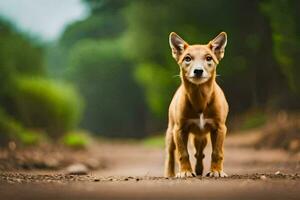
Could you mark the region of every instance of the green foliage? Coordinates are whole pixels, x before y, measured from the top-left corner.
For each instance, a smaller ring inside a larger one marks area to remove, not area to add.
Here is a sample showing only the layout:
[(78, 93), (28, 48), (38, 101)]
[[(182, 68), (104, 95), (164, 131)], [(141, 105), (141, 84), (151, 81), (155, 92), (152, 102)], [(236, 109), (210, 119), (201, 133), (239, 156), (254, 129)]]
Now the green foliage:
[(69, 61), (69, 67), (66, 71), (66, 76), (77, 85), (79, 89), (82, 93), (86, 101), (87, 106), (84, 119), (83, 120), (83, 127), (87, 128), (97, 133), (113, 136), (132, 135), (137, 134), (142, 128), (142, 124), (136, 124), (136, 122), (140, 117), (138, 111), (142, 109), (143, 103), (140, 91), (133, 79), (128, 61), (124, 59), (120, 50), (120, 45), (119, 41), (110, 40), (106, 41), (82, 40), (75, 45), (70, 52)]
[[(97, 16), (99, 15), (89, 17), (83, 21), (79, 21), (69, 26), (64, 33), (61, 39), (63, 45), (67, 47), (71, 47), (71, 46), (76, 44), (76, 42), (82, 39), (93, 38), (99, 38), (106, 39), (113, 38), (119, 35), (122, 30), (124, 29), (124, 25), (121, 23), (123, 19), (120, 15), (115, 15), (107, 14), (103, 16)], [(115, 24), (115, 26), (111, 26), (111, 24)], [(101, 29), (98, 27), (102, 27)], [(97, 26), (94, 25), (97, 24)]]
[(140, 136), (144, 130), (146, 114), (149, 110), (145, 110), (145, 100), (138, 83), (134, 80), (132, 62), (125, 57), (125, 53), (129, 50), (124, 48), (124, 43), (121, 37), (126, 27), (126, 20), (123, 15), (123, 7), (127, 6), (129, 1), (125, 1), (85, 0), (84, 2), (90, 9), (90, 16), (67, 26), (63, 34), (58, 43), (51, 48), (48, 55), (49, 71), (52, 75), (61, 77), (70, 81), (75, 84), (83, 96), (86, 103), (86, 107), (81, 126), (102, 135), (111, 136)]
[(42, 48), (38, 45), (34, 44), (27, 38), (22, 34), (17, 32), (13, 26), (7, 21), (1, 18), (0, 19), (0, 77), (0, 106), (4, 106), (6, 110), (10, 110), (10, 103), (11, 99), (9, 97), (13, 91), (14, 85), (14, 77), (21, 74), (30, 75), (42, 75), (44, 71), (43, 60)]
[(298, 67), (300, 50), (299, 23), (299, 13), (297, 17), (297, 14), (300, 3), (294, 0), (291, 1), (280, 0), (276, 1), (264, 1), (261, 5), (261, 9), (264, 14), (269, 18), (272, 30), (272, 37), (274, 45), (273, 52), (282, 72), (285, 76), (292, 91), (296, 93), (300, 94), (300, 81), (298, 77), (297, 77), (300, 72), (300, 68)]
[[(23, 113), (30, 108), (25, 107), (18, 112), (17, 109), (16, 102), (22, 102), (23, 99), (19, 99), (17, 78), (21, 76), (44, 76), (44, 68), (43, 49), (40, 44), (33, 43), (33, 39), (28, 38), (27, 36), (19, 32), (8, 22), (1, 18), (0, 19), (0, 73), (0, 136), (1, 140), (0, 143), (4, 144), (10, 140), (15, 140), (23, 144), (28, 145), (37, 144), (41, 139), (43, 134), (32, 126), (30, 128), (24, 126), (24, 121), (27, 114)], [(35, 118), (30, 120), (36, 120)]]
[[(53, 136), (58, 136), (77, 127), (83, 112), (83, 100), (87, 108), (83, 115), (82, 127), (106, 136), (138, 136), (165, 128), (165, 121), (169, 104), (174, 93), (180, 82), (176, 76), (179, 72), (178, 66), (172, 57), (168, 41), (169, 32), (175, 31), (189, 43), (206, 43), (221, 31), (228, 32), (228, 43), (224, 57), (216, 71), (222, 76), (217, 78), (228, 99), (231, 114), (257, 107), (261, 108), (270, 106), (282, 108), (299, 108), (300, 80), (296, 77), (300, 72), (298, 68), (300, 48), (300, 15), (297, 9), (300, 5), (300, 1), (272, 0), (253, 1), (219, 0), (212, 2), (208, 0), (191, 0), (187, 2), (180, 0), (167, 1), (129, 0), (116, 1), (106, 0), (82, 0), (89, 9), (89, 15), (85, 18), (68, 25), (60, 38), (47, 46), (46, 55), (43, 45), (36, 42), (36, 38), (30, 38), (17, 30), (8, 22), (0, 18), (0, 105), (3, 111), (0, 115), (0, 133), (17, 136), (26, 143), (35, 143), (40, 132), (45, 132)], [(248, 116), (243, 125), (244, 128), (256, 127), (264, 123), (266, 117), (261, 113)], [(79, 137), (71, 136), (66, 141), (80, 142)], [(58, 81), (58, 79), (67, 80), (68, 84)], [(72, 87), (74, 83), (80, 94)], [(45, 64), (44, 56), (48, 56)], [(52, 79), (48, 80), (49, 75)]]
[[(146, 100), (151, 111), (160, 119), (165, 118), (171, 97), (178, 85), (178, 81), (172, 77), (180, 72), (176, 63), (172, 58), (170, 48), (168, 44), (168, 36), (170, 32), (175, 31), (180, 35), (189, 43), (200, 43), (204, 44), (208, 42), (221, 31), (226, 31), (229, 37), (224, 60), (222, 60), (218, 68), (218, 72), (221, 76), (222, 86), (229, 97), (230, 102), (234, 105), (239, 104), (243, 109), (250, 105), (261, 104), (266, 101), (266, 96), (258, 95), (266, 89), (251, 83), (265, 81), (267, 73), (270, 81), (279, 72), (269, 60), (271, 60), (271, 54), (266, 54), (263, 45), (268, 45), (264, 31), (257, 31), (258, 27), (264, 29), (268, 24), (264, 24), (263, 17), (257, 7), (257, 1), (242, 2), (234, 0), (227, 1), (217, 0), (213, 4), (209, 1), (200, 1), (192, 0), (187, 3), (180, 0), (174, 0), (171, 4), (167, 1), (154, 1), (140, 0), (138, 1), (132, 1), (124, 10), (124, 14), (127, 20), (128, 27), (123, 36), (124, 46), (129, 50), (124, 52), (127, 57), (133, 61), (135, 68), (135, 77), (145, 90)], [(256, 56), (263, 54), (266, 61), (262, 63)], [(239, 98), (232, 98), (238, 93), (242, 93), (243, 98), (242, 102)], [(244, 81), (242, 85), (235, 83)], [(247, 10), (247, 12), (238, 12), (241, 10)], [(273, 73), (268, 73), (271, 69)]]
[(20, 132), (15, 136), (16, 140), (21, 142), (21, 144), (28, 145), (36, 145), (42, 140), (43, 136), (43, 134), (37, 131), (25, 129), (22, 129), (24, 130)]
[[(119, 1), (101, 0), (84, 0), (85, 5), (90, 9), (90, 15), (83, 19), (67, 26), (64, 33), (57, 43), (53, 45), (48, 56), (51, 74), (69, 80), (77, 85), (86, 102), (86, 111), (83, 117), (82, 127), (107, 136), (129, 136), (159, 130), (165, 127), (165, 121), (169, 103), (180, 81), (176, 76), (179, 72), (178, 66), (172, 57), (168, 41), (169, 32), (175, 31), (189, 43), (207, 43), (221, 31), (226, 31), (228, 35), (228, 42), (224, 58), (220, 63), (217, 70), (218, 76), (217, 80), (223, 89), (230, 105), (230, 113), (239, 113), (257, 107), (299, 107), (299, 95), (293, 95), (299, 90), (298, 67), (299, 41), (300, 17), (297, 11), (298, 1), (270, 0), (257, 1), (217, 0), (213, 2), (206, 0), (191, 0), (187, 3), (181, 0), (166, 1), (130, 0)], [(257, 116), (247, 122), (245, 126), (250, 127), (258, 126), (264, 120)]]
[(70, 132), (63, 136), (62, 141), (62, 143), (66, 146), (77, 149), (85, 148), (87, 147), (89, 143), (89, 139), (87, 135), (87, 133), (80, 131), (72, 131), (74, 132)]
[(10, 140), (15, 140), (21, 143), (21, 144), (30, 145), (34, 145), (41, 141), (42, 135), (42, 134), (36, 131), (26, 129), (16, 120), (9, 116), (2, 110), (0, 110), (0, 139), (1, 143), (5, 143), (9, 141)]
[(42, 74), (44, 70), (43, 65), (43, 53), (42, 48), (38, 45), (33, 43), (27, 38), (22, 34), (16, 32), (10, 23), (0, 18), (0, 28), (1, 26), (0, 33), (1, 37), (0, 38), (0, 72), (1, 76), (5, 77), (14, 73), (23, 74), (31, 74), (29, 75), (38, 74)]
[(143, 140), (142, 142), (145, 146), (152, 147), (160, 147), (160, 148), (164, 147), (165, 143), (165, 140), (164, 135), (159, 135), (155, 136), (149, 137)]
[(23, 127), (15, 120), (11, 117), (6, 114), (1, 108), (0, 111), (0, 135), (4, 137), (6, 137), (7, 140), (10, 136), (19, 134), (22, 131)]
[(76, 92), (73, 87), (67, 84), (40, 78), (19, 77), (17, 81), (17, 86), (14, 98), (17, 106), (17, 118), (22, 121), (25, 127), (35, 128), (39, 128), (46, 131), (49, 134), (53, 136), (58, 136), (69, 130), (76, 127), (79, 121), (83, 106), (81, 98)]
[(265, 124), (267, 120), (267, 116), (262, 112), (256, 112), (252, 113), (246, 116), (246, 117), (241, 126), (241, 128), (245, 130), (249, 129), (256, 128), (260, 127)]
[(153, 64), (144, 63), (144, 64), (139, 65), (135, 71), (135, 77), (137, 80), (143, 87), (146, 91), (146, 99), (149, 106), (153, 112), (159, 116), (166, 116), (166, 109), (168, 106), (175, 89), (175, 87), (179, 85), (180, 78), (176, 75), (172, 74), (166, 69), (159, 65)]

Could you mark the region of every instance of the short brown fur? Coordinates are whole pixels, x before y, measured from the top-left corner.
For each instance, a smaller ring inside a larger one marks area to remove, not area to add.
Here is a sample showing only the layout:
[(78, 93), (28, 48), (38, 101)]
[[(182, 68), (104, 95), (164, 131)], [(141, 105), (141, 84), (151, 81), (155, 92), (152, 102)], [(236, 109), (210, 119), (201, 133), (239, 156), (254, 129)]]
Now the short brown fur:
[[(168, 128), (166, 134), (166, 149), (165, 176), (170, 177), (175, 176), (175, 159), (179, 165), (179, 171), (175, 177), (191, 177), (197, 175), (202, 175), (203, 171), (203, 160), (204, 156), (203, 151), (207, 143), (207, 135), (210, 134), (212, 144), (211, 167), (208, 176), (221, 177), (227, 176), (223, 171), (223, 164), (224, 150), (223, 145), (227, 129), (225, 124), (228, 112), (228, 105), (226, 99), (222, 90), (216, 82), (216, 69), (217, 65), (224, 55), (224, 51), (227, 41), (227, 36), (225, 32), (221, 32), (216, 38), (205, 45), (189, 45), (175, 33), (170, 33), (170, 44), (173, 56), (179, 65), (180, 69), (181, 84), (177, 90), (173, 98), (169, 108), (169, 117)], [(193, 172), (189, 157), (187, 145), (190, 134), (195, 150), (196, 165)], [(197, 70), (203, 72), (194, 76)]]

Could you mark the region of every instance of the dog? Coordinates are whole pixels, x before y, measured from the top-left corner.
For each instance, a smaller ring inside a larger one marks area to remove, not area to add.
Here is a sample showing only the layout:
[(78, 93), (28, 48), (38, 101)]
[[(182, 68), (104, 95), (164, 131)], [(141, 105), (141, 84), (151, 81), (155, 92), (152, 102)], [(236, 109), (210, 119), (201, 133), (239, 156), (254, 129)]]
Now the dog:
[[(203, 45), (190, 45), (174, 32), (169, 34), (169, 43), (172, 51), (172, 55), (180, 67), (180, 72), (181, 84), (174, 95), (169, 107), (168, 126), (166, 133), (166, 149), (165, 172), (166, 177), (175, 177), (175, 158), (177, 159), (179, 172), (176, 173), (176, 177), (181, 178), (192, 177), (202, 175), (203, 171), (203, 163), (204, 155), (203, 151), (207, 143), (207, 136), (210, 135), (212, 145), (211, 164), (210, 171), (206, 176), (215, 177), (227, 177), (227, 175), (223, 170), (224, 148), (224, 144), (227, 128), (225, 124), (229, 109), (225, 96), (222, 90), (216, 82), (216, 69), (219, 62), (224, 57), (224, 53), (227, 42), (227, 34), (222, 32), (207, 44)], [(195, 149), (196, 164), (193, 172), (189, 158), (188, 147), (188, 141), (190, 138)]]

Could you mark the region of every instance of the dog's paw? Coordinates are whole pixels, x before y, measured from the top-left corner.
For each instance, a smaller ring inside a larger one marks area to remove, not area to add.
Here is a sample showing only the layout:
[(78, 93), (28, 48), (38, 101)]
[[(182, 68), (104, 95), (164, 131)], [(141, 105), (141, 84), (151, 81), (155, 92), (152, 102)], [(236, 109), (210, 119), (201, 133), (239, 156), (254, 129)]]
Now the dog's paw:
[(208, 175), (205, 176), (210, 177), (228, 177), (228, 175), (223, 171), (212, 171), (206, 174)]
[(193, 172), (187, 171), (181, 171), (183, 172), (179, 172), (176, 174), (176, 178), (187, 178), (196, 177), (196, 176)]

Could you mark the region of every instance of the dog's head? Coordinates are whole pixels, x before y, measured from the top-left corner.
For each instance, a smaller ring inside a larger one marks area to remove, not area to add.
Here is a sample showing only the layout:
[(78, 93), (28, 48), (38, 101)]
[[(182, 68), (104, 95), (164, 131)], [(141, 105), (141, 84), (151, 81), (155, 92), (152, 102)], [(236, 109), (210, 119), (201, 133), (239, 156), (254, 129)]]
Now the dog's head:
[(224, 56), (225, 47), (227, 43), (227, 34), (224, 32), (222, 32), (216, 37), (207, 44), (205, 45), (190, 45), (186, 42), (179, 36), (176, 33), (172, 32), (169, 37), (169, 42), (172, 50), (172, 54), (175, 59), (179, 65), (181, 69), (183, 78), (194, 84), (198, 85), (204, 83), (214, 77), (216, 73), (216, 67), (219, 62)]

